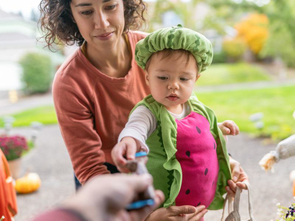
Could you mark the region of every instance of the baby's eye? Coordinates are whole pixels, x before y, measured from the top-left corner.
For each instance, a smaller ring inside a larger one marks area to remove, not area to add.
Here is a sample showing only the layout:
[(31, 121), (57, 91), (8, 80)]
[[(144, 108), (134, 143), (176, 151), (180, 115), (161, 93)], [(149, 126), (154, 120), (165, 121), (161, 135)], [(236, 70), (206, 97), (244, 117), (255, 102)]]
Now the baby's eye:
[(112, 10), (116, 8), (117, 4), (113, 5), (107, 6), (104, 8), (107, 10)]
[(180, 78), (181, 81), (188, 81), (190, 79), (186, 78)]
[(93, 11), (91, 10), (87, 10), (89, 11), (83, 11), (80, 13), (84, 15), (88, 15), (92, 14)]
[(166, 77), (162, 76), (158, 76), (158, 79), (163, 80), (169, 79)]

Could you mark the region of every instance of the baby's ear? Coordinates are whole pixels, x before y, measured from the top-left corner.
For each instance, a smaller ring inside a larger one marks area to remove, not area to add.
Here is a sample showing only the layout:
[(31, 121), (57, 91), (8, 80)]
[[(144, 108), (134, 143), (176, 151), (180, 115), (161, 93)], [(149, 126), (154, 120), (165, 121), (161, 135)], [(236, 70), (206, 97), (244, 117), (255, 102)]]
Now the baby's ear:
[(201, 76), (201, 74), (199, 73), (197, 73), (196, 80), (197, 81)]
[(149, 75), (147, 71), (148, 70), (144, 70), (145, 74), (145, 80), (147, 85), (149, 86)]

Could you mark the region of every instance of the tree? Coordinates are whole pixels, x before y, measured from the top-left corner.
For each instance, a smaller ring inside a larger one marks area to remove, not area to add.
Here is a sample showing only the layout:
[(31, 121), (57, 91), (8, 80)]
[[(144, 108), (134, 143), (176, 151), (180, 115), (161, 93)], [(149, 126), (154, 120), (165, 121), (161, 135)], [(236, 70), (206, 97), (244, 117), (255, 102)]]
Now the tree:
[(198, 26), (199, 23), (194, 20), (196, 7), (198, 3), (203, 2), (203, 0), (192, 0), (188, 2), (185, 2), (181, 0), (168, 1), (164, 0), (157, 0), (154, 7), (152, 16), (151, 16), (149, 20), (150, 28), (149, 26), (149, 31), (153, 31), (157, 28), (156, 26), (162, 23), (162, 16), (163, 16), (165, 12), (173, 11), (182, 21), (183, 25), (187, 28), (191, 28), (192, 29), (197, 30)]
[(254, 54), (258, 55), (259, 53), (262, 49), (269, 35), (268, 28), (268, 23), (269, 23), (268, 19), (266, 15), (262, 14), (254, 13), (256, 14), (251, 14), (249, 15), (244, 19), (240, 22), (235, 25), (235, 27), (237, 31), (237, 38), (241, 39), (245, 40), (244, 41)]
[(221, 11), (225, 12), (225, 17), (219, 17), (218, 19), (229, 23), (233, 25), (233, 18), (241, 17), (245, 12), (250, 13), (254, 12), (264, 14), (268, 17), (269, 23), (269, 36), (263, 48), (260, 52), (260, 55), (264, 57), (270, 56), (274, 56), (281, 57), (285, 63), (291, 66), (295, 66), (294, 59), (295, 61), (295, 22), (294, 24), (295, 16), (295, 0), (272, 0), (267, 4), (261, 5), (265, 1), (259, 0), (250, 1), (246, 0), (217, 0), (208, 0), (208, 2), (215, 11), (215, 15)]

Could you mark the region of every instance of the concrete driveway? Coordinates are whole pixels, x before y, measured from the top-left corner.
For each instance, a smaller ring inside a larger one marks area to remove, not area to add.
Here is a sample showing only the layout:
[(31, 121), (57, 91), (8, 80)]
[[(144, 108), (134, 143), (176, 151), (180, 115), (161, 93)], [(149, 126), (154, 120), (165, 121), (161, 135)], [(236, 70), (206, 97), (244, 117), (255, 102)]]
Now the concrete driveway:
[[(25, 195), (17, 195), (19, 211), (14, 221), (26, 221), (31, 219), (34, 215), (51, 208), (55, 206), (70, 196), (75, 193), (73, 177), (73, 172), (70, 160), (57, 125), (45, 126), (40, 133), (36, 142), (36, 148), (24, 157), (22, 163), (22, 176), (28, 171), (38, 173), (42, 181), (42, 185), (38, 191), (34, 193)], [(280, 161), (275, 167), (275, 173), (266, 173), (258, 165), (259, 160), (267, 153), (275, 148), (275, 144), (263, 144), (262, 140), (249, 137), (247, 134), (241, 134), (235, 137), (230, 137), (228, 144), (229, 151), (235, 159), (239, 161), (249, 176), (252, 189), (252, 199), (254, 216), (257, 221), (266, 221), (275, 220), (276, 212), (276, 205), (279, 201), (282, 205), (288, 206), (294, 202), (292, 195), (292, 184), (289, 178), (290, 171), (295, 170), (295, 157)], [(10, 104), (5, 94), (0, 95), (0, 116), (24, 110), (33, 107), (53, 104), (51, 93), (43, 95), (38, 95), (28, 98), (23, 98), (14, 104)], [(242, 220), (248, 219), (247, 208), (247, 196), (243, 191), (241, 202), (241, 210)], [(219, 221), (221, 216), (221, 211), (209, 211), (206, 216), (206, 221)], [(11, 134), (17, 134), (29, 137), (31, 132), (30, 128), (14, 128)], [(0, 134), (3, 133), (2, 128), (0, 128)]]
[[(57, 205), (75, 192), (74, 188), (73, 173), (70, 160), (62, 139), (57, 125), (44, 127), (37, 139), (37, 147), (24, 158), (22, 164), (22, 175), (28, 170), (39, 174), (41, 178), (42, 182), (41, 188), (35, 193), (24, 195), (17, 195), (17, 199), (19, 208), (19, 212), (15, 219), (17, 221), (23, 221), (30, 220), (34, 215), (51, 208)], [(274, 174), (265, 172), (259, 167), (258, 163), (262, 156), (275, 148), (275, 144), (263, 145), (261, 139), (250, 138), (247, 134), (243, 134), (229, 138), (229, 151), (235, 159), (239, 161), (248, 174), (251, 183), (253, 210), (256, 221), (266, 221), (275, 220), (276, 212), (276, 205), (279, 201), (283, 205), (288, 206), (294, 201), (292, 198), (292, 185), (289, 179), (289, 173), (295, 169), (295, 162), (292, 158), (285, 160), (279, 162), (275, 167), (276, 172)], [(241, 210), (242, 220), (248, 219), (247, 208), (247, 195), (243, 191), (241, 202)], [(219, 221), (221, 216), (221, 211), (209, 211), (206, 217), (206, 221)], [(30, 131), (27, 127), (22, 129), (14, 129), (13, 133), (29, 136)]]

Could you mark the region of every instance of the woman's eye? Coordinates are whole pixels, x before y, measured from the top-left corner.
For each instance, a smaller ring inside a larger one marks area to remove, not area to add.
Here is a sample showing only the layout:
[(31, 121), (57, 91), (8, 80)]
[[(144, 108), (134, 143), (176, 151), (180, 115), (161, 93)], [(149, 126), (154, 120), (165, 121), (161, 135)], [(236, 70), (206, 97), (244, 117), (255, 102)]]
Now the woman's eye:
[(93, 11), (89, 10), (88, 11), (84, 11), (80, 13), (84, 15), (88, 15), (92, 14)]
[(117, 4), (113, 5), (107, 6), (104, 8), (107, 10), (112, 10), (116, 8)]
[(167, 78), (168, 77), (158, 76), (158, 79), (162, 80), (166, 80)]

